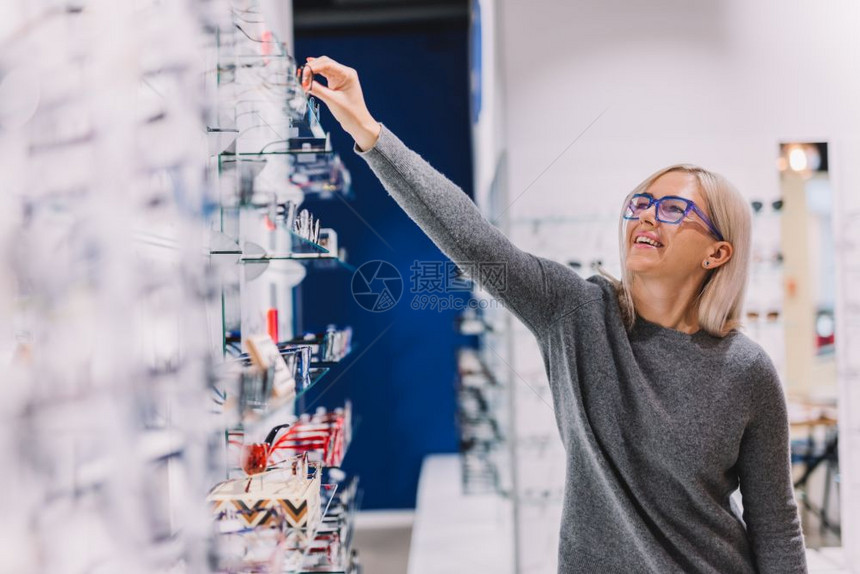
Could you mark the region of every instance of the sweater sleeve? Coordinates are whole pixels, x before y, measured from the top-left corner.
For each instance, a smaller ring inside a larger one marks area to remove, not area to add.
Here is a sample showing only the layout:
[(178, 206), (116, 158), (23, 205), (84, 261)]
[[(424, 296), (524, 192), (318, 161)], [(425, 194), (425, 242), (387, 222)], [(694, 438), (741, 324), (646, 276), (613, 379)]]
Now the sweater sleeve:
[(473, 201), (457, 186), (402, 143), (392, 132), (383, 125), (378, 139), (373, 148), (362, 152), (357, 146), (353, 150), (366, 161), (391, 196), (428, 236), (458, 267), (463, 273), (507, 307), (536, 335), (540, 334), (555, 314), (560, 299), (553, 294), (552, 282), (547, 277), (550, 262), (518, 249), (505, 235), (483, 217)]
[(740, 445), (738, 467), (743, 505), (743, 516), (758, 569), (761, 574), (798, 574), (807, 572), (805, 549), (798, 510), (794, 495), (791, 471), (789, 429), (786, 401), (778, 375), (770, 358), (763, 351), (753, 372), (751, 414)]

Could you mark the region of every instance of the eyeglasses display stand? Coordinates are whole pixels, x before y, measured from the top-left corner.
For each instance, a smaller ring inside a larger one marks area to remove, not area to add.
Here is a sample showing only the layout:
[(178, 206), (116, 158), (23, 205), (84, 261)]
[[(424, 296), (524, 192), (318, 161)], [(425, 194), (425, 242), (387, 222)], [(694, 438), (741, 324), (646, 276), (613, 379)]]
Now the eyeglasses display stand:
[(350, 178), (319, 122), (318, 110), (295, 81), (295, 64), (268, 25), (257, 0), (116, 3), (102, 0), (66, 4), (14, 1), (0, 37), (0, 76), (5, 101), (0, 110), (0, 177), (6, 203), (0, 217), (0, 323), (8, 327), (2, 337), (4, 406), (0, 415), (0, 486), (14, 494), (7, 507), (16, 518), (0, 526), (0, 538), (16, 550), (0, 554), (2, 572), (360, 572), (357, 552), (352, 546), (353, 515), (361, 499), (356, 482), (339, 469), (355, 432), (351, 407), (302, 415), (306, 393), (349, 360), (352, 330), (340, 324), (306, 338), (293, 290), (310, 273), (324, 273), (332, 281), (349, 282), (346, 251), (322, 213), (303, 208), (305, 197), (350, 197)]
[[(562, 498), (565, 474), (565, 453), (556, 426), (550, 389), (540, 352), (532, 334), (519, 322), (513, 320), (505, 360), (510, 364), (506, 374), (513, 387), (511, 400), (517, 405), (512, 432), (516, 438), (512, 472), (516, 473), (515, 510), (515, 534), (519, 556), (517, 572), (551, 572), (557, 569), (558, 526), (561, 522)], [(617, 214), (594, 212), (573, 218), (567, 217), (536, 221), (520, 220), (513, 213), (510, 225), (512, 240), (531, 252), (566, 263), (584, 278), (594, 274), (598, 264), (608, 265), (616, 261)]]
[(752, 252), (743, 321), (746, 326), (746, 334), (762, 346), (772, 359), (782, 380), (786, 380), (785, 330), (783, 304), (785, 285), (785, 273), (781, 242), (781, 222), (783, 210), (783, 200), (779, 199), (765, 202), (754, 198), (751, 202), (753, 218)]
[[(224, 563), (214, 564), (215, 571), (356, 572), (360, 569), (352, 542), (352, 516), (356, 503), (355, 483), (342, 482), (342, 472), (327, 473), (327, 467), (339, 467), (352, 438), (351, 410), (300, 417), (305, 394), (349, 356), (352, 330), (330, 330), (305, 344), (293, 291), (308, 274), (332, 269), (331, 281), (347, 281), (353, 268), (345, 259), (345, 250), (320, 235), (320, 215), (303, 208), (305, 197), (349, 196), (349, 175), (331, 148), (328, 137), (319, 122), (317, 105), (305, 97), (295, 77), (295, 62), (260, 21), (256, 2), (246, 2), (244, 13), (232, 8), (233, 25), (216, 33), (217, 76), (208, 84), (220, 126), (236, 129), (235, 139), (210, 160), (211, 176), (219, 192), (219, 210), (211, 220), (212, 237), (219, 237), (209, 252), (220, 272), (223, 352), (234, 372), (214, 390), (220, 456), (225, 462), (218, 488), (224, 493), (236, 489), (237, 501), (225, 506), (223, 494), (215, 531), (227, 526), (229, 540), (217, 533), (214, 539)], [(261, 507), (288, 510), (283, 520), (267, 524), (255, 514), (251, 530), (243, 509)], [(321, 483), (297, 484), (297, 498), (276, 502), (277, 492), (287, 492), (295, 481), (323, 479)], [(272, 542), (255, 538), (273, 528), (282, 536), (275, 552), (265, 553)], [(275, 475), (282, 469), (309, 459), (314, 465), (287, 477)], [(300, 509), (311, 503), (322, 486), (320, 511), (303, 518)], [(244, 490), (256, 483), (271, 485), (253, 496)], [(281, 378), (270, 368), (287, 364), (287, 372)], [(245, 521), (245, 528), (229, 530), (238, 516)], [(248, 559), (258, 547), (266, 560)], [(278, 380), (285, 380), (286, 392), (277, 392)], [(265, 343), (271, 352), (255, 350), (258, 343)]]

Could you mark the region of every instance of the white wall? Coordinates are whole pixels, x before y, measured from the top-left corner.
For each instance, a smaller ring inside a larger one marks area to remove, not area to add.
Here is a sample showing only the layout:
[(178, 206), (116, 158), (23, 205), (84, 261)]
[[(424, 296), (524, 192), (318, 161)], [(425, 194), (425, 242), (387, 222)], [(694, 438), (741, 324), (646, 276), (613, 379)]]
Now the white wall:
[[(860, 191), (860, 173), (846, 164), (858, 162), (852, 143), (860, 132), (860, 33), (860, 2), (797, 0), (654, 1), (582, 0), (576, 2), (502, 0), (500, 44), (504, 66), (509, 198), (529, 188), (511, 207), (511, 219), (585, 216), (617, 213), (621, 199), (632, 187), (658, 168), (675, 162), (693, 162), (723, 173), (749, 197), (767, 201), (779, 195), (776, 161), (779, 141), (802, 140), (829, 141), (833, 155), (832, 176), (837, 197)], [(854, 409), (843, 409), (843, 455), (856, 452), (857, 434), (848, 433), (849, 417), (860, 420), (860, 404)], [(845, 515), (844, 547), (860, 548), (859, 527), (850, 521), (858, 513), (848, 510)], [(843, 459), (843, 499), (858, 500), (856, 481)], [(574, 144), (575, 138), (604, 111), (603, 116)]]
[(860, 131), (856, 102), (860, 101), (860, 75), (856, 74), (860, 42), (856, 31), (860, 22), (860, 4), (848, 1), (817, 2), (776, 0), (707, 2), (664, 0), (648, 2), (592, 0), (575, 2), (506, 0), (503, 4), (502, 48), (504, 52), (511, 194), (523, 189), (605, 108), (606, 112), (516, 204), (521, 214), (578, 213), (572, 198), (599, 191), (615, 204), (628, 189), (661, 165), (689, 160), (724, 173), (751, 197), (777, 194), (776, 147), (778, 140), (834, 138)]

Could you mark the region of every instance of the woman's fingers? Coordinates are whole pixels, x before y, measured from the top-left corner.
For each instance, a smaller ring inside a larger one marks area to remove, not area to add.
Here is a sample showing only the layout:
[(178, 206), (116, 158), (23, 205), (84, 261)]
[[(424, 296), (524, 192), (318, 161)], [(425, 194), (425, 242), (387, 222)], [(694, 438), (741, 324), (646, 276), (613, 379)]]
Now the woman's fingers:
[(310, 57), (306, 59), (308, 63), (312, 64), (315, 69), (330, 71), (340, 68), (344, 68), (346, 67), (327, 56), (321, 56), (319, 57)]
[(332, 81), (336, 84), (346, 84), (357, 75), (353, 69), (337, 62), (326, 56), (322, 56), (317, 58), (309, 58), (307, 63), (303, 69), (308, 71), (303, 73), (303, 81), (304, 79), (304, 73), (319, 75), (324, 77), (329, 81), (330, 87), (336, 90), (337, 86), (332, 86)]
[(300, 82), (302, 87), (306, 92), (310, 90), (313, 80), (314, 71), (310, 65), (305, 65), (299, 69), (300, 73)]
[(331, 106), (332, 102), (332, 96), (334, 95), (334, 91), (315, 80), (314, 79), (307, 89), (308, 93), (322, 100), (328, 105)]
[[(301, 85), (305, 92), (323, 101), (343, 128), (352, 135), (361, 149), (367, 149), (374, 144), (379, 133), (379, 124), (371, 117), (364, 100), (357, 72), (353, 69), (337, 62), (326, 56), (308, 58), (301, 71)], [(314, 75), (326, 78), (326, 86), (315, 80)]]

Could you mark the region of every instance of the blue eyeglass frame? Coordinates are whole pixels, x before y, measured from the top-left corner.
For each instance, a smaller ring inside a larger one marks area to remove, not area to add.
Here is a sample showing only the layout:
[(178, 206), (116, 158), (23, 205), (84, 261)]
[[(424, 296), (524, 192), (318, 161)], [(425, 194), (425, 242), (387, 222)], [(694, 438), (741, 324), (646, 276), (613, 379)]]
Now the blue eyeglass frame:
[[(639, 216), (628, 217), (625, 212), (630, 209), (631, 204), (634, 199), (641, 197), (648, 198), (649, 204), (640, 210), (645, 211), (656, 204), (655, 215), (657, 221), (669, 224), (679, 224), (689, 215), (690, 211), (695, 212), (705, 223), (713, 235), (720, 241), (724, 241), (724, 237), (697, 205), (691, 200), (677, 196), (665, 196), (658, 199), (649, 194), (641, 194), (634, 194), (629, 197), (623, 218), (627, 220), (638, 220)], [(660, 210), (662, 202), (669, 199), (682, 201), (687, 205), (683, 213), (677, 221), (668, 221), (660, 217)]]

